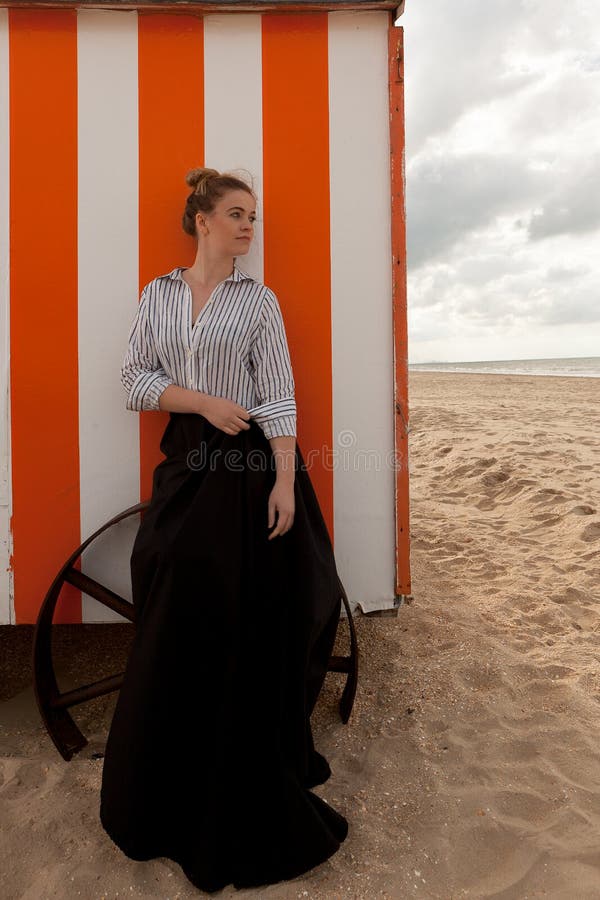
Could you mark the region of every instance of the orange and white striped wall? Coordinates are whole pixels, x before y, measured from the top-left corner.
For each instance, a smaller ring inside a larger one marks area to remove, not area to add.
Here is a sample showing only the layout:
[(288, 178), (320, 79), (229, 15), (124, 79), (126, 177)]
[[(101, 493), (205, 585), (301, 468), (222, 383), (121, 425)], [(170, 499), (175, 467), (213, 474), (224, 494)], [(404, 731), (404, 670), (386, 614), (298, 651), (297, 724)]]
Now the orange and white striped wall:
[[(33, 623), (50, 582), (71, 552), (107, 519), (150, 495), (152, 469), (161, 458), (158, 444), (168, 413), (127, 411), (119, 371), (141, 287), (156, 275), (193, 261), (195, 242), (180, 230), (187, 169), (200, 165), (251, 173), (259, 199), (256, 238), (250, 253), (237, 263), (273, 288), (283, 308), (297, 386), (298, 439), (332, 536), (338, 568), (352, 607), (366, 612), (392, 610), (410, 589), (408, 558), (408, 459), (398, 420), (407, 421), (403, 213), (402, 33), (386, 10), (191, 15), (159, 12), (26, 8), (0, 9), (0, 337), (3, 346), (0, 401), (2, 432), (0, 623)], [(129, 555), (138, 520), (129, 518), (91, 544), (81, 559), (81, 570), (129, 598)], [(63, 591), (55, 622), (114, 622), (120, 618), (74, 588)]]

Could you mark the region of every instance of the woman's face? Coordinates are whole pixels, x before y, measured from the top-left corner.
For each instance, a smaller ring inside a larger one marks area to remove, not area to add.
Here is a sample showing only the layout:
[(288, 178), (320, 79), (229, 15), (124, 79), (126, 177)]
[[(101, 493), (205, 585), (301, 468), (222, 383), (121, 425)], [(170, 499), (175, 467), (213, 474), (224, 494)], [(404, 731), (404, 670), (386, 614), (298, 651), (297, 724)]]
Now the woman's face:
[(209, 240), (212, 247), (219, 254), (236, 256), (248, 253), (254, 234), (254, 222), (256, 218), (256, 205), (253, 197), (247, 192), (243, 190), (232, 190), (225, 194), (217, 203), (213, 212), (207, 215), (203, 214), (198, 214), (196, 221), (201, 233), (205, 221), (209, 231), (208, 235), (204, 235), (204, 240)]

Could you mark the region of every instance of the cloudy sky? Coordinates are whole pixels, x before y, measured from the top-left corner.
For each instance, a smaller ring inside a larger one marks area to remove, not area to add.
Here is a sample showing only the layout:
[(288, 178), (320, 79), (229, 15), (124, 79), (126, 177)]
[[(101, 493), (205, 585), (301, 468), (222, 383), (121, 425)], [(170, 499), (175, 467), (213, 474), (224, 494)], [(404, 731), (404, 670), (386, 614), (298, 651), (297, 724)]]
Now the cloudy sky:
[(600, 0), (406, 0), (405, 12), (397, 23), (404, 27), (409, 328), (409, 362), (600, 356)]

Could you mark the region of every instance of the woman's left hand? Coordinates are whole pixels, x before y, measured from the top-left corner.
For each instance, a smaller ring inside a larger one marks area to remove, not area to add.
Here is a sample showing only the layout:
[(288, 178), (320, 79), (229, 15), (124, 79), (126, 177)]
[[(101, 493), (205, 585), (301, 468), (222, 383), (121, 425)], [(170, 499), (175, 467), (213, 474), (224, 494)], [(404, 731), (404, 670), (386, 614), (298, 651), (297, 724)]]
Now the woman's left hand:
[(275, 484), (270, 494), (268, 504), (268, 528), (271, 529), (275, 522), (275, 514), (278, 514), (277, 524), (274, 531), (269, 536), (269, 540), (277, 536), (285, 534), (293, 525), (295, 509), (294, 482), (285, 480), (276, 479)]

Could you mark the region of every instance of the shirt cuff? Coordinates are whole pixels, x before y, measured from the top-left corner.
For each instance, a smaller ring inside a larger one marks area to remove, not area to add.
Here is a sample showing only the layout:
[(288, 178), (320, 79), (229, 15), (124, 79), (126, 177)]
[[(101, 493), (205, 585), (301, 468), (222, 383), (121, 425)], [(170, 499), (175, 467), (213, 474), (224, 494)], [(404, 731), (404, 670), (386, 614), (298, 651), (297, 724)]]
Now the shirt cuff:
[(296, 416), (283, 416), (260, 424), (262, 429), (268, 439), (279, 436), (297, 436), (296, 429)]
[(294, 396), (267, 402), (248, 410), (249, 414), (261, 427), (267, 438), (282, 436), (297, 436), (297, 424), (296, 405)]
[(169, 377), (158, 372), (150, 372), (141, 374), (131, 387), (126, 403), (126, 408), (133, 411), (150, 410), (159, 410), (159, 399), (164, 390), (170, 385), (174, 383)]

